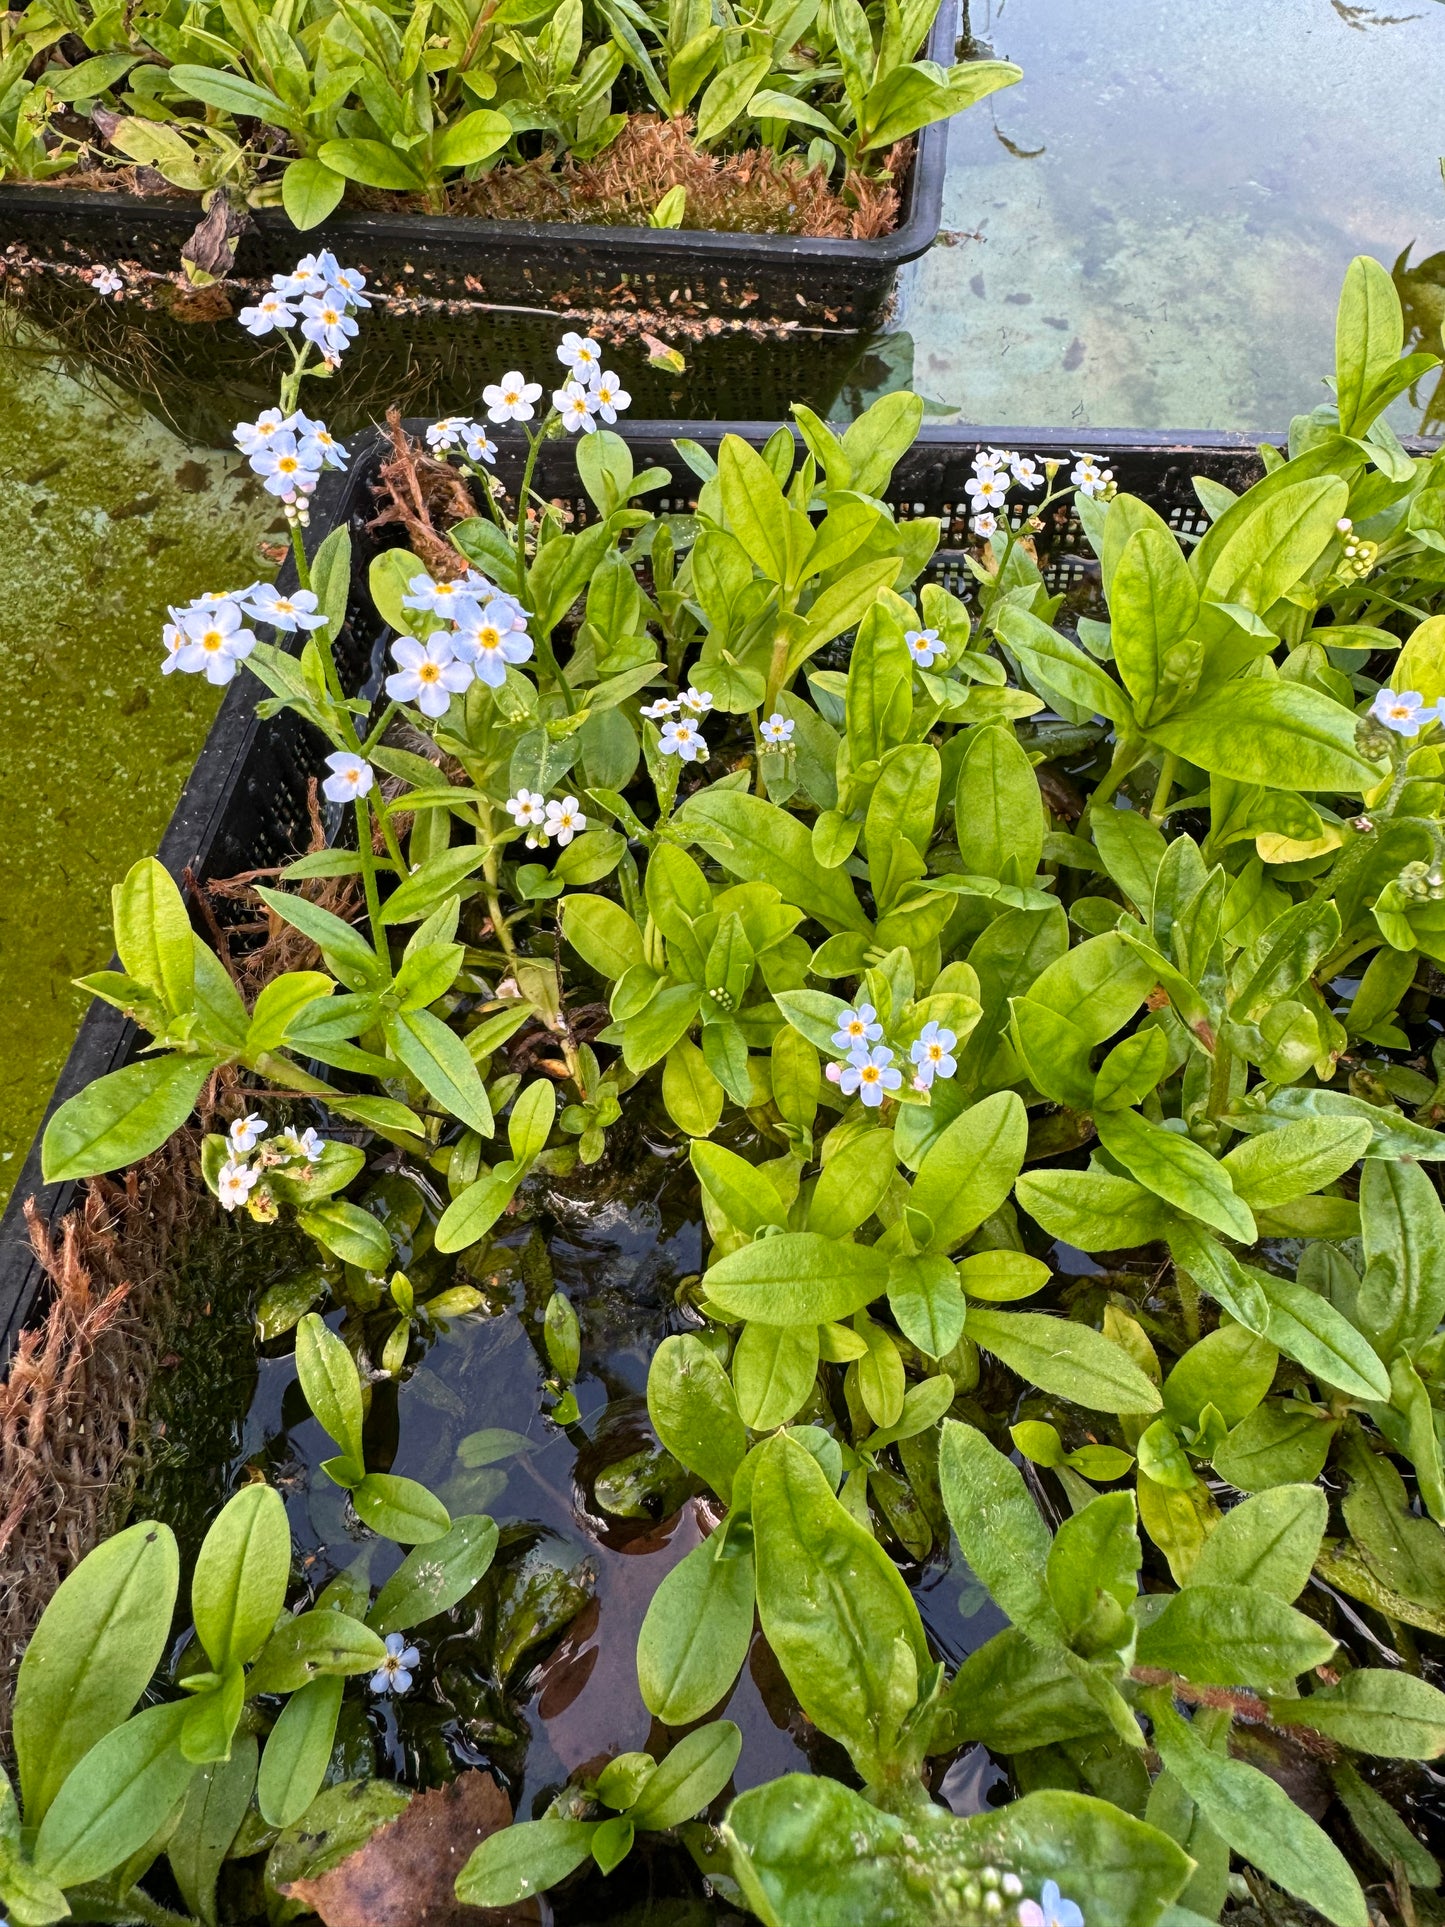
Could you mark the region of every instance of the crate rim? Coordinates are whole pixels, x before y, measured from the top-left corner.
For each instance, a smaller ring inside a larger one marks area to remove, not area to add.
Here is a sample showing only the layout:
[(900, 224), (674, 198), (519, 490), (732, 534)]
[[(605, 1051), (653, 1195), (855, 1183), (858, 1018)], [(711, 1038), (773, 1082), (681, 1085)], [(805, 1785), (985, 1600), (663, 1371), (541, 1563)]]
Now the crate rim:
[[(138, 1032), (120, 1012), (98, 1001), (89, 1007), (59, 1074), (0, 1221), (0, 1369), (43, 1298), (44, 1279), (30, 1251), (24, 1220), (24, 1201), (34, 1195), (43, 1223), (52, 1224), (72, 1208), (79, 1186), (74, 1182), (46, 1185), (40, 1177), (40, 1144), (53, 1110), (89, 1082), (128, 1061)], [(201, 867), (264, 724), (255, 716), (256, 692), (240, 673), (228, 687), (155, 853), (179, 883), (186, 867)], [(1249, 454), (1264, 441), (1283, 440), (1227, 431), (1164, 431), (991, 428), (960, 424), (927, 424), (912, 446), (940, 454), (1001, 446), (1070, 452), (1081, 442), (1104, 461), (1133, 454), (1175, 456), (1186, 463), (1193, 454)], [(318, 539), (350, 514), (353, 491), (362, 484), (386, 440), (385, 430), (373, 426), (355, 437), (348, 470), (324, 475), (314, 500), (313, 527)], [(774, 422), (641, 419), (623, 424), (624, 438), (631, 444), (689, 439), (708, 447), (735, 433), (758, 445), (780, 426), (794, 426)], [(294, 562), (288, 556), (277, 582), (295, 587)], [(504, 450), (523, 439), (510, 427), (497, 434)], [(415, 436), (426, 424), (426, 417), (407, 417), (403, 425)], [(1412, 453), (1431, 452), (1409, 442)]]

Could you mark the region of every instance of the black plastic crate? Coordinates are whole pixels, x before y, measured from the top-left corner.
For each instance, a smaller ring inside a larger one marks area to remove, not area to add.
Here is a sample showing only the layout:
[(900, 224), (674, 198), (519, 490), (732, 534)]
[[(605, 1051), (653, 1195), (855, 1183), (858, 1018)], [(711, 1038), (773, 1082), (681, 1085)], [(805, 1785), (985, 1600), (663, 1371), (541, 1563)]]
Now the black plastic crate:
[[(307, 782), (321, 772), (327, 745), (317, 733), (289, 713), (260, 724), (254, 714), (260, 687), (243, 670), (231, 684), (159, 848), (159, 857), (179, 883), (188, 868), (202, 881), (283, 862), (305, 846)], [(1239, 491), (1260, 476), (1262, 466), (1253, 446), (1242, 437), (1200, 433), (1187, 440), (1120, 432), (1062, 438), (1056, 430), (925, 429), (898, 465), (886, 496), (900, 519), (938, 514), (943, 536), (925, 576), (964, 596), (971, 585), (964, 563), (969, 507), (964, 488), (976, 452), (999, 445), (1069, 462), (1079, 439), (1111, 468), (1119, 488), (1143, 497), (1180, 533), (1199, 533), (1206, 523), (1191, 481), (1199, 473)], [(350, 691), (362, 688), (383, 632), (365, 594), (366, 573), (373, 554), (404, 539), (394, 527), (378, 538), (365, 529), (374, 512), (372, 489), (387, 443), (374, 431), (356, 444), (348, 473), (324, 475), (314, 500), (309, 538), (314, 547), (338, 523), (350, 526), (353, 543), (352, 613), (337, 645), (338, 662)], [(75, 1185), (42, 1185), (38, 1132), (0, 1226), (0, 1359), (33, 1314), (44, 1279), (29, 1250), (22, 1201), (34, 1194), (46, 1219), (57, 1219), (74, 1203)], [(674, 484), (647, 498), (654, 512), (684, 513), (695, 506), (698, 481), (673, 444), (686, 437), (714, 452), (724, 435), (737, 432), (759, 447), (773, 430), (773, 423), (656, 421), (633, 425), (626, 433), (637, 465), (665, 467)], [(116, 1010), (96, 1002), (85, 1018), (46, 1111), (130, 1059), (140, 1035)], [(1036, 538), (1040, 565), (1050, 590), (1087, 594), (1098, 572), (1071, 511)], [(533, 486), (570, 509), (578, 526), (594, 518), (595, 510), (578, 486), (571, 440), (544, 443)], [(524, 446), (517, 432), (500, 431), (498, 471), (511, 488), (519, 483)], [(294, 569), (288, 561), (280, 581), (295, 586)], [(406, 424), (419, 437), (424, 421)]]

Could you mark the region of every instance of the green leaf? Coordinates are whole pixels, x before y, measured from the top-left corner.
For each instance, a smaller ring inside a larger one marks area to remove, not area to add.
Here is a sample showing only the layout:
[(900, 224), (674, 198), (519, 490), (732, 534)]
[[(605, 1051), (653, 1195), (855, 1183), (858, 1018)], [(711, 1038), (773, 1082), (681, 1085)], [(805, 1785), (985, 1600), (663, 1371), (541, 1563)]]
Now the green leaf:
[(717, 1261), (703, 1277), (708, 1299), (724, 1312), (774, 1325), (812, 1325), (847, 1318), (886, 1292), (889, 1270), (888, 1256), (871, 1248), (836, 1242), (813, 1233), (785, 1233), (761, 1239)]
[(426, 1487), (411, 1479), (391, 1474), (367, 1473), (350, 1494), (357, 1515), (375, 1532), (403, 1544), (431, 1543), (441, 1539), (450, 1531), (451, 1521), (447, 1508)]
[(1237, 1195), (1252, 1209), (1266, 1209), (1319, 1190), (1339, 1177), (1364, 1155), (1372, 1134), (1365, 1120), (1346, 1118), (1304, 1119), (1273, 1132), (1241, 1141), (1221, 1161)]
[(1191, 633), (1198, 607), (1198, 594), (1174, 535), (1146, 525), (1129, 536), (1115, 564), (1108, 596), (1114, 659), (1146, 725), (1155, 704), (1178, 697), (1181, 681), (1172, 671), (1171, 654)]
[(540, 1156), (546, 1146), (556, 1114), (556, 1096), (554, 1087), (546, 1079), (534, 1079), (515, 1101), (508, 1122), (508, 1138), (513, 1157), (519, 1164), (527, 1164)]
[(338, 1675), (325, 1675), (312, 1680), (291, 1695), (266, 1740), (257, 1780), (257, 1799), (261, 1816), (271, 1827), (286, 1828), (301, 1818), (321, 1789), (331, 1757), (344, 1689), (344, 1679)]
[(425, 184), (419, 174), (405, 162), (393, 147), (381, 140), (358, 139), (326, 140), (319, 147), (317, 157), (327, 169), (370, 187), (407, 192), (418, 192)]
[(662, 1090), (665, 1105), (674, 1122), (691, 1137), (705, 1140), (716, 1127), (721, 1116), (725, 1094), (723, 1087), (709, 1067), (701, 1050), (684, 1036), (669, 1051), (664, 1063)]
[(785, 900), (815, 917), (830, 930), (856, 930), (866, 934), (870, 928), (845, 872), (826, 869), (813, 853), (810, 833), (803, 822), (764, 799), (737, 791), (710, 789), (694, 794), (673, 819), (676, 826), (687, 831), (725, 870), (743, 881), (773, 882)]
[(1268, 788), (1357, 792), (1374, 787), (1380, 779), (1380, 769), (1365, 760), (1354, 747), (1354, 712), (1318, 690), (1301, 683), (1252, 677), (1233, 680), (1150, 726), (1150, 736), (1156, 743), (1215, 775)]
[(1293, 1601), (1307, 1584), (1327, 1524), (1328, 1506), (1324, 1492), (1314, 1485), (1281, 1484), (1245, 1501), (1228, 1512), (1205, 1543), (1189, 1576), (1188, 1585), (1254, 1587), (1288, 1603)]
[(347, 1675), (375, 1671), (387, 1652), (381, 1637), (360, 1621), (338, 1610), (318, 1609), (283, 1617), (247, 1677), (247, 1695), (294, 1693), (321, 1675)]
[(1118, 1638), (1111, 1622), (1112, 1608), (1127, 1609), (1138, 1593), (1137, 1573), (1143, 1557), (1136, 1527), (1135, 1499), (1131, 1493), (1119, 1492), (1098, 1496), (1062, 1522), (1049, 1554), (1045, 1576), (1049, 1596), (1063, 1623), (1067, 1638), (1085, 1652), (1095, 1648), (1082, 1642), (1101, 1623), (1111, 1644), (1120, 1644), (1128, 1622), (1122, 1611), (1117, 1614)]
[(486, 1139), (493, 1135), (493, 1114), (476, 1066), (460, 1037), (428, 1009), (389, 1012), (382, 1025), (391, 1051), (442, 1109)]
[(117, 953), (126, 972), (155, 995), (172, 1015), (190, 1010), (194, 988), (194, 952), (192, 928), (181, 895), (167, 869), (154, 858), (143, 858), (133, 866), (115, 893), (115, 936)]
[(97, 1742), (126, 1719), (159, 1663), (168, 1640), (179, 1582), (179, 1559), (174, 1536), (166, 1525), (143, 1520), (101, 1543), (63, 1580), (50, 1599), (20, 1662), (15, 1688), (12, 1735), (28, 1825), (41, 1823), (70, 1771)]
[(1381, 376), (1391, 371), (1403, 352), (1403, 321), (1399, 296), (1388, 273), (1378, 261), (1364, 255), (1353, 258), (1344, 276), (1337, 310), (1335, 342), (1336, 398), (1341, 430), (1352, 437), (1364, 433), (1376, 411), (1367, 405)]
[(345, 1456), (359, 1468), (364, 1466), (362, 1435), (363, 1415), (362, 1390), (356, 1365), (344, 1341), (327, 1327), (318, 1313), (305, 1314), (296, 1328), (295, 1360), (302, 1391), (314, 1416)]
[(383, 1585), (366, 1621), (382, 1636), (411, 1629), (459, 1604), (490, 1568), (499, 1539), (496, 1521), (480, 1514), (455, 1518), (446, 1532), (408, 1555)]
[(747, 1451), (746, 1434), (727, 1373), (713, 1351), (697, 1336), (684, 1334), (666, 1338), (654, 1354), (647, 1381), (648, 1413), (660, 1441), (683, 1466), (704, 1480), (725, 1503), (731, 1503), (733, 1478)]
[(822, 1168), (808, 1212), (807, 1229), (834, 1238), (844, 1238), (871, 1218), (889, 1191), (897, 1168), (892, 1131), (866, 1130), (834, 1151)]
[(1390, 1395), (1388, 1374), (1368, 1344), (1335, 1306), (1307, 1287), (1247, 1266), (1239, 1268), (1263, 1294), (1269, 1306), (1265, 1333), (1271, 1343), (1325, 1383), (1351, 1397), (1387, 1401)]
[(427, 916), (457, 889), (485, 861), (486, 851), (479, 843), (446, 848), (429, 858), (403, 880), (382, 905), (381, 922), (388, 927), (418, 921)]
[(1410, 1158), (1419, 1161), (1437, 1161), (1445, 1157), (1445, 1135), (1409, 1121), (1393, 1108), (1382, 1106), (1342, 1091), (1297, 1086), (1274, 1090), (1266, 1099), (1244, 1098), (1222, 1121), (1251, 1135), (1276, 1130), (1302, 1117), (1361, 1117), (1371, 1125), (1372, 1141), (1366, 1155), (1369, 1159)]
[(391, 1235), (372, 1213), (345, 1200), (329, 1199), (297, 1211), (297, 1224), (326, 1249), (346, 1262), (367, 1270), (382, 1271), (392, 1261), (393, 1247)]
[(1145, 1414), (1160, 1409), (1161, 1394), (1121, 1347), (1088, 1326), (1037, 1313), (998, 1312), (976, 1305), (969, 1310), (968, 1333), (979, 1346), (995, 1354), (1027, 1383), (1096, 1411)]
[[(792, 571), (789, 508), (771, 468), (758, 451), (736, 434), (725, 435), (718, 450), (718, 484), (729, 527), (755, 565), (776, 584), (789, 582)], [(712, 93), (720, 84), (716, 80), (708, 92)], [(741, 100), (733, 112), (741, 111)]]
[(42, 1175), (48, 1184), (80, 1179), (129, 1166), (156, 1150), (188, 1120), (217, 1060), (211, 1057), (166, 1055), (144, 1059), (100, 1078), (58, 1107), (46, 1126), (42, 1142)]
[(883, 1778), (897, 1742), (898, 1730), (915, 1703), (919, 1677), (931, 1662), (917, 1608), (893, 1561), (835, 1497), (817, 1461), (784, 1433), (761, 1446), (752, 1491), (752, 1517), (756, 1541), (758, 1606), (764, 1634), (809, 1719), (847, 1747), (859, 1772), (870, 1782)]
[(968, 1565), (1007, 1617), (1040, 1646), (1062, 1645), (1063, 1629), (1043, 1586), (1052, 1540), (1017, 1467), (972, 1426), (948, 1419), (943, 1424), (939, 1460), (942, 1499)]
[(1405, 1824), (1395, 1809), (1346, 1762), (1341, 1761), (1331, 1770), (1335, 1788), (1346, 1811), (1367, 1845), (1388, 1866), (1397, 1860), (1403, 1864), (1408, 1882), (1432, 1892), (1441, 1884), (1441, 1867)]
[(376, 954), (361, 933), (343, 920), (298, 894), (278, 891), (257, 884), (256, 893), (280, 918), (316, 943), (329, 967), (340, 980), (353, 990), (375, 990), (384, 983), (383, 968)]
[(469, 166), (488, 158), (505, 146), (512, 136), (512, 124), (504, 114), (493, 110), (479, 109), (451, 121), (433, 145), (433, 158), (438, 167), (453, 168)]
[[(1296, 586), (1335, 535), (1338, 520), (1348, 511), (1349, 485), (1336, 474), (1289, 480), (1271, 490), (1249, 490), (1213, 530), (1218, 541), (1209, 554), (1203, 593), (1213, 602), (1238, 605), (1263, 614)], [(1196, 550), (1195, 574), (1204, 568), (1205, 557)]]
[(179, 1821), (166, 1846), (167, 1857), (186, 1906), (211, 1927), (216, 1923), (216, 1881), (222, 1865), (248, 1807), (257, 1781), (257, 1745), (254, 1735), (242, 1731), (233, 1737), (230, 1759), (209, 1764), (194, 1776)]
[(1136, 1650), (1138, 1664), (1161, 1667), (1197, 1683), (1229, 1685), (1246, 1682), (1265, 1687), (1289, 1685), (1300, 1674), (1329, 1661), (1337, 1643), (1315, 1622), (1269, 1591), (1240, 1585), (1197, 1583), (1192, 1572), (1186, 1589), (1170, 1597), (1163, 1610), (1140, 1629)]
[(1151, 1242), (1163, 1236), (1173, 1219), (1173, 1213), (1157, 1196), (1136, 1183), (1103, 1171), (1048, 1170), (1024, 1173), (1018, 1180), (1014, 1192), (1019, 1205), (1049, 1233), (1084, 1251), (1119, 1250)]
[(934, 1228), (929, 1248), (943, 1253), (955, 1249), (1004, 1203), (1022, 1166), (1027, 1143), (1027, 1115), (1018, 1093), (1006, 1090), (983, 1100), (956, 1118), (924, 1154), (909, 1202), (927, 1217)]
[(1213, 1461), (1216, 1472), (1241, 1490), (1253, 1492), (1284, 1484), (1313, 1481), (1323, 1468), (1338, 1422), (1311, 1405), (1292, 1400), (1268, 1400), (1238, 1424), (1215, 1451)]
[(930, 1358), (942, 1358), (952, 1351), (965, 1329), (966, 1309), (958, 1268), (940, 1254), (925, 1254), (913, 1258), (894, 1258), (888, 1274), (887, 1287), (890, 1308), (902, 1334)]
[(281, 1494), (265, 1483), (253, 1482), (242, 1487), (220, 1512), (206, 1535), (196, 1560), (191, 1589), (192, 1615), (199, 1638), (216, 1673), (250, 1662), (267, 1638), (284, 1606), (290, 1573), (291, 1535)]
[(1308, 1727), (1358, 1751), (1385, 1758), (1419, 1760), (1437, 1759), (1445, 1750), (1445, 1694), (1425, 1680), (1403, 1672), (1364, 1668), (1347, 1673), (1337, 1685), (1321, 1688), (1304, 1697), (1271, 1701), (1271, 1718), (1280, 1725)]
[(644, 960), (643, 936), (634, 919), (609, 899), (588, 893), (572, 893), (563, 898), (560, 911), (564, 937), (590, 966), (609, 982), (616, 982), (628, 969)]
[(183, 1701), (150, 1707), (104, 1735), (69, 1773), (41, 1823), (34, 1850), (35, 1870), (58, 1886), (73, 1887), (99, 1878), (127, 1860), (151, 1838), (183, 1795), (195, 1769), (180, 1751), (179, 1734), (190, 1707)]
[(1155, 1744), (1161, 1758), (1227, 1845), (1286, 1891), (1324, 1915), (1336, 1927), (1369, 1927), (1368, 1911), (1356, 1877), (1335, 1845), (1274, 1781), (1253, 1767), (1209, 1750), (1160, 1693), (1150, 1698)]
[(1243, 1243), (1252, 1243), (1257, 1235), (1252, 1213), (1236, 1194), (1227, 1172), (1204, 1148), (1183, 1135), (1151, 1123), (1134, 1111), (1100, 1113), (1095, 1121), (1102, 1145), (1134, 1178), (1168, 1203)]
[(706, 88), (699, 103), (696, 137), (702, 143), (711, 142), (725, 132), (747, 108), (760, 80), (767, 76), (772, 67), (772, 55), (765, 52), (731, 62), (715, 75)]
[(750, 1537), (729, 1526), (726, 1536), (716, 1533), (697, 1547), (666, 1575), (651, 1598), (637, 1641), (637, 1673), (644, 1705), (666, 1725), (676, 1727), (694, 1723), (726, 1697), (745, 1662), (752, 1637), (754, 1614), (754, 1571)]
[(207, 66), (179, 64), (169, 68), (169, 80), (188, 95), (239, 117), (256, 118), (269, 125), (284, 128), (296, 128), (298, 117), (276, 94), (238, 74)]
[(297, 230), (305, 231), (318, 225), (332, 213), (340, 202), (345, 190), (345, 177), (319, 160), (303, 159), (290, 162), (282, 176), (282, 204)]
[(558, 1883), (589, 1858), (598, 1824), (549, 1816), (538, 1822), (515, 1823), (491, 1835), (474, 1850), (454, 1883), (458, 1899), (471, 1906), (497, 1908), (510, 1906)]
[(792, 1419), (813, 1389), (820, 1357), (817, 1322), (769, 1323), (753, 1320), (744, 1327), (733, 1352), (732, 1371), (738, 1407), (743, 1422), (753, 1431), (770, 1431)]
[[(1356, 1321), (1385, 1360), (1399, 1348), (1413, 1352), (1434, 1332), (1445, 1312), (1445, 1216), (1433, 1180), (1418, 1164), (1405, 1160), (1372, 1159), (1366, 1163), (1360, 1186), (1365, 1268), (1356, 1308)], [(1282, 1134), (1277, 1132), (1255, 1142), (1274, 1142)]]
[(486, 1173), (460, 1193), (449, 1205), (438, 1222), (434, 1236), (437, 1251), (447, 1254), (463, 1250), (480, 1241), (502, 1215), (514, 1195), (523, 1173), (512, 1164), (505, 1163)]
[(662, 1831), (675, 1826), (703, 1811), (728, 1784), (741, 1750), (742, 1736), (740, 1728), (732, 1722), (720, 1719), (683, 1736), (658, 1765), (629, 1811), (630, 1818), (639, 1831)]

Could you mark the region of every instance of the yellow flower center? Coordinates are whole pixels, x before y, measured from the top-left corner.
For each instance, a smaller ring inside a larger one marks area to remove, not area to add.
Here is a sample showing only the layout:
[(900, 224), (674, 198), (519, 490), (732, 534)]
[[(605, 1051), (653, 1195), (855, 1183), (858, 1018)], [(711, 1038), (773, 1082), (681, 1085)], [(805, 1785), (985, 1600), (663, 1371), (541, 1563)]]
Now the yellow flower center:
[(439, 679), (440, 671), (440, 666), (431, 660), (426, 660), (419, 666), (417, 673), (420, 680), (424, 683), (434, 683)]
[(879, 1071), (877, 1067), (870, 1065), (861, 1068), (861, 1082), (872, 1083), (878, 1081)]
[(205, 633), (202, 639), (202, 645), (205, 650), (212, 652), (220, 649), (223, 645), (224, 639), (220, 632), (216, 630), (212, 630)]

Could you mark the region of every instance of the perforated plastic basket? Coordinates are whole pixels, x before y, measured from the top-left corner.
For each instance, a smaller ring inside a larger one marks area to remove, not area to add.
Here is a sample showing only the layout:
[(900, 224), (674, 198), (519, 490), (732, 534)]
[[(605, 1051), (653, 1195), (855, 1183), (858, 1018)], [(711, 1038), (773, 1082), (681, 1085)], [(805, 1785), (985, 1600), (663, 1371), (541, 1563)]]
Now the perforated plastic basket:
[[(244, 673), (231, 685), (160, 846), (159, 856), (179, 883), (187, 867), (202, 881), (280, 863), (305, 846), (307, 782), (321, 771), (327, 746), (318, 733), (289, 714), (258, 724), (254, 711), (260, 688)], [(939, 515), (944, 530), (926, 576), (967, 597), (972, 585), (964, 565), (969, 507), (964, 485), (978, 450), (1000, 445), (1070, 461), (1073, 443), (1052, 431), (926, 429), (898, 466), (886, 496), (900, 518)], [(1262, 467), (1252, 447), (1235, 437), (1201, 434), (1186, 442), (1132, 435), (1091, 435), (1088, 448), (1111, 467), (1118, 486), (1147, 500), (1172, 527), (1187, 535), (1206, 525), (1191, 479), (1200, 473), (1239, 491), (1258, 477)], [(324, 477), (312, 509), (311, 543), (344, 522), (354, 538), (351, 612), (336, 647), (347, 688), (359, 691), (385, 634), (365, 590), (367, 568), (377, 549), (403, 539), (395, 529), (381, 543), (365, 529), (374, 512), (372, 490), (386, 443), (374, 432), (356, 444), (349, 474)], [(34, 1194), (48, 1219), (69, 1209), (75, 1186), (41, 1184), (38, 1133), (0, 1228), (0, 1357), (32, 1314), (42, 1278), (29, 1253), (21, 1203)], [(675, 449), (674, 440), (687, 438), (714, 452), (725, 433), (737, 433), (761, 447), (774, 424), (676, 422), (637, 423), (626, 434), (638, 469), (654, 464), (670, 471), (673, 485), (646, 498), (656, 512), (687, 513), (696, 503), (698, 480)], [(119, 1013), (98, 1002), (90, 1009), (52, 1096), (50, 1109), (132, 1056), (140, 1037)], [(1035, 540), (1047, 586), (1086, 606), (1098, 573), (1073, 513), (1061, 513)], [(541, 493), (568, 506), (580, 526), (596, 514), (577, 484), (573, 448), (568, 441), (544, 445), (535, 484)], [(498, 471), (510, 487), (520, 481), (521, 436), (502, 433)], [(295, 585), (289, 562), (280, 580)]]

